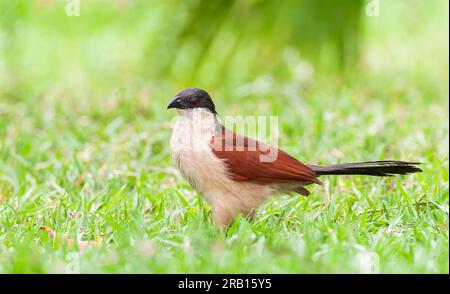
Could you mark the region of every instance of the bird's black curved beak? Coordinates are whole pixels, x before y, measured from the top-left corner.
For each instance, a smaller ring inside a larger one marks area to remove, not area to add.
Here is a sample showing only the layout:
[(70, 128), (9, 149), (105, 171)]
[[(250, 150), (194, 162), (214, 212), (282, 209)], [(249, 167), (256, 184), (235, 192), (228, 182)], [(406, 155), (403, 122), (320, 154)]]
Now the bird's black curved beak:
[(173, 98), (169, 104), (168, 103), (167, 109), (176, 108), (182, 109), (186, 107), (183, 106), (185, 106), (183, 102), (179, 96), (177, 96)]

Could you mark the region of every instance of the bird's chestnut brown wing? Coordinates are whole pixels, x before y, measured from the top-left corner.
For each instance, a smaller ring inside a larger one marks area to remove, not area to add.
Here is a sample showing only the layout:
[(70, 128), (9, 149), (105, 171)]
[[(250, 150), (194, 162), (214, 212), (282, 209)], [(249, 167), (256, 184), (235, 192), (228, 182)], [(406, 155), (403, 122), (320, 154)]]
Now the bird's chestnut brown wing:
[[(248, 181), (263, 184), (267, 184), (293, 182), (301, 182), (305, 184), (312, 183), (321, 183), (313, 170), (285, 152), (258, 141), (234, 133), (222, 127), (222, 132), (215, 135), (211, 142), (212, 151), (218, 158), (223, 160), (228, 168), (229, 176), (232, 180), (239, 181)], [(274, 151), (277, 155), (273, 161), (267, 162), (261, 162), (260, 157)], [(225, 147), (228, 143), (228, 148)]]

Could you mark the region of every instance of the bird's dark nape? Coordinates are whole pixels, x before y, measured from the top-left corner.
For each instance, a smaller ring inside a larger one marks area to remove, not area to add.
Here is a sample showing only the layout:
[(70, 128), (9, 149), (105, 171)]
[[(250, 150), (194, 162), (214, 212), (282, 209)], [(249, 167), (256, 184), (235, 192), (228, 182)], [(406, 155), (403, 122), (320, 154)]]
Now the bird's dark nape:
[(317, 176), (324, 175), (359, 175), (380, 176), (384, 176), (403, 175), (423, 171), (417, 166), (422, 163), (415, 162), (395, 161), (372, 161), (368, 162), (346, 163), (326, 166), (308, 165), (312, 170), (316, 172)]
[(217, 116), (214, 103), (212, 99), (208, 93), (204, 90), (196, 88), (187, 88), (177, 94), (172, 100), (169, 104), (167, 108), (169, 109), (174, 108), (181, 109), (186, 110), (184, 109), (202, 108), (206, 109), (210, 111)]

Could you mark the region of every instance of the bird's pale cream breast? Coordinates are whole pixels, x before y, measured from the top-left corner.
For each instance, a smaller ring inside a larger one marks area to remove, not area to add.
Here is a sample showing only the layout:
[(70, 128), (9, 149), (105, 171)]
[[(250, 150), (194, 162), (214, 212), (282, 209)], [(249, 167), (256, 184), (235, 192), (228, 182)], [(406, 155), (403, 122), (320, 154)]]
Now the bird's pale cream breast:
[(217, 120), (213, 114), (207, 110), (203, 109), (193, 109), (191, 110), (180, 110), (178, 118), (174, 125), (171, 140), (171, 149), (178, 168), (185, 179), (199, 192), (205, 192), (212, 186), (227, 180), (226, 175), (226, 169), (222, 161), (215, 156), (211, 150), (210, 144), (216, 128)]
[(179, 116), (173, 127), (173, 131), (171, 139), (171, 149), (178, 168), (183, 176), (195, 190), (201, 194), (212, 206), (213, 213), (217, 221), (221, 224), (226, 224), (235, 217), (238, 210), (246, 215), (254, 213), (254, 209), (259, 206), (261, 202), (274, 191), (271, 187), (243, 181), (234, 181), (229, 176), (229, 171), (224, 161), (216, 156), (213, 152), (210, 145), (213, 137), (217, 133), (216, 130), (222, 128), (220, 123), (213, 113), (204, 109), (192, 109), (190, 110), (179, 110)]

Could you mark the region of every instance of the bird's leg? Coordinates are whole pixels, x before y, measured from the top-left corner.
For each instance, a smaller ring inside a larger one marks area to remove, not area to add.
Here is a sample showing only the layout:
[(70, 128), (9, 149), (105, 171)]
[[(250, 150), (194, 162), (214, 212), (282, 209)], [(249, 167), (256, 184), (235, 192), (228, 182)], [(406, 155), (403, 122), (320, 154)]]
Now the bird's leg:
[(228, 203), (220, 201), (213, 201), (215, 202), (211, 203), (212, 207), (212, 214), (215, 221), (221, 228), (225, 228), (229, 226), (236, 216), (238, 212), (238, 209), (232, 205), (229, 205), (233, 203)]
[(256, 214), (256, 208), (260, 205), (264, 198), (258, 197), (243, 197), (239, 195), (228, 193), (220, 193), (216, 192), (216, 193), (205, 194), (207, 201), (211, 204), (213, 217), (216, 223), (223, 228), (225, 228), (231, 224), (231, 223), (236, 217), (239, 212), (242, 216), (249, 219), (254, 219)]
[(241, 210), (242, 215), (246, 218), (250, 220), (254, 220), (256, 216), (256, 209), (254, 208), (249, 209)]

